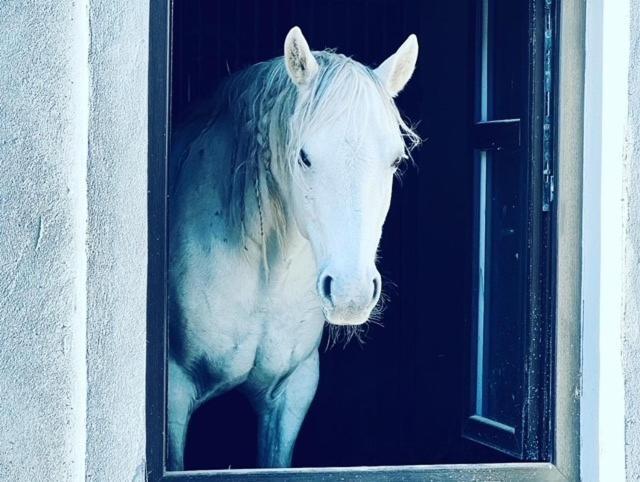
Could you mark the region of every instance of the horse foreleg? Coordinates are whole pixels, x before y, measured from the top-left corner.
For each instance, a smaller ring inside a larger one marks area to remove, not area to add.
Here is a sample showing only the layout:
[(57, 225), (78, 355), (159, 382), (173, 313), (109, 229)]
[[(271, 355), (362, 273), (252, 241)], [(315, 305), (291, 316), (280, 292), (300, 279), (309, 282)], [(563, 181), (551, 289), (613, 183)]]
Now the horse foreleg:
[(273, 468), (290, 467), (295, 443), (299, 430), (316, 391), (319, 374), (318, 354), (315, 350), (312, 355), (300, 364), (284, 381), (283, 389), (274, 399), (266, 400), (259, 406), (258, 461), (258, 467)]
[(168, 373), (167, 416), (168, 444), (168, 453), (167, 468), (171, 471), (178, 471), (184, 469), (184, 451), (188, 425), (194, 401), (195, 393), (195, 389), (191, 381), (180, 366), (173, 361), (169, 361)]

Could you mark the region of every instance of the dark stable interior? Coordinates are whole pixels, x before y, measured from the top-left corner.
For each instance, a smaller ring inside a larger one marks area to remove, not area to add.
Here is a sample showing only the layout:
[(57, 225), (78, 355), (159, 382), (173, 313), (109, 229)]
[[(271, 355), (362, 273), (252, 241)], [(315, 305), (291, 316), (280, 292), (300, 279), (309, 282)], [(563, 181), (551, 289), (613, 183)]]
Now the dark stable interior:
[[(462, 438), (461, 425), (469, 397), (469, 327), (471, 312), (473, 201), (473, 153), (470, 136), (473, 117), (474, 42), (474, 2), (442, 2), (419, 0), (275, 0), (175, 0), (173, 17), (172, 116), (175, 123), (188, 111), (190, 105), (212, 91), (223, 77), (254, 63), (281, 55), (286, 32), (295, 24), (301, 27), (312, 49), (332, 48), (374, 68), (394, 52), (411, 32), (418, 35), (420, 53), (415, 74), (396, 102), (403, 114), (415, 125), (424, 142), (414, 153), (415, 166), (407, 166), (401, 181), (395, 183), (391, 207), (384, 229), (379, 267), (389, 300), (382, 326), (371, 325), (362, 344), (355, 340), (329, 349), (322, 344), (319, 388), (300, 433), (294, 456), (294, 467), (307, 467), (491, 462), (508, 461), (507, 457)], [(186, 470), (255, 467), (256, 421), (248, 402), (234, 392), (209, 401), (194, 414), (189, 429), (185, 462)]]

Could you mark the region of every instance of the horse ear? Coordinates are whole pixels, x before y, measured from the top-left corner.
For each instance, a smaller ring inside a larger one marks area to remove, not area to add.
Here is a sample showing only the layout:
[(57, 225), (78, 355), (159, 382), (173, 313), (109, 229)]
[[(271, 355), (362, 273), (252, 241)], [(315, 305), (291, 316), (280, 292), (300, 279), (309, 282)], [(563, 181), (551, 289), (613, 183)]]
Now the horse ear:
[(385, 60), (375, 71), (391, 95), (394, 97), (404, 88), (414, 72), (418, 54), (418, 42), (415, 34), (411, 34), (394, 54)]
[(299, 27), (295, 26), (288, 33), (285, 39), (284, 46), (284, 59), (288, 74), (292, 81), (298, 86), (303, 86), (308, 84), (313, 80), (317, 73), (318, 69), (318, 64), (311, 51), (308, 44)]

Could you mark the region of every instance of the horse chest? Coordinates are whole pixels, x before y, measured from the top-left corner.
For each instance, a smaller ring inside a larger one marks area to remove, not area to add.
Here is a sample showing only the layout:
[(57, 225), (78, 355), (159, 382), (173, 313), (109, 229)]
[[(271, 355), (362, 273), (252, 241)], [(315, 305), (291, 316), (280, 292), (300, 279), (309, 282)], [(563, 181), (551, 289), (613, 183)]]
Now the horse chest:
[[(321, 338), (324, 321), (315, 290), (313, 260), (309, 253), (303, 251), (293, 258), (283, 261), (272, 268), (268, 281), (264, 283), (253, 269), (245, 266), (241, 258), (233, 256), (219, 256), (216, 264), (199, 260), (193, 263), (189, 273), (195, 278), (188, 286), (201, 288), (187, 290), (189, 299), (187, 305), (192, 307), (190, 322), (192, 334), (197, 334), (197, 341), (192, 338), (192, 342), (200, 346), (193, 354), (207, 360), (208, 371), (217, 385), (247, 383), (261, 389), (275, 383), (290, 372), (316, 349)], [(216, 266), (214, 276), (210, 270), (212, 265)]]
[(277, 377), (288, 373), (311, 354), (318, 346), (324, 324), (324, 317), (318, 303), (315, 291), (315, 280), (308, 274), (314, 272), (309, 265), (314, 261), (302, 254), (273, 274), (273, 279), (260, 302), (259, 321), (263, 329), (256, 355), (254, 372), (262, 377)]

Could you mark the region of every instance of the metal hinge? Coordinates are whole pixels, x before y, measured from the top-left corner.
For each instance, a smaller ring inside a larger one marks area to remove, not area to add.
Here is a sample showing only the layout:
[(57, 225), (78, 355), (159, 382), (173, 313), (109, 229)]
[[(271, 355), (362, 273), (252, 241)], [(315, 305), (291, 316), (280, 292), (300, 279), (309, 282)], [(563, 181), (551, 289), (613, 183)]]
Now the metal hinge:
[(543, 124), (542, 173), (543, 192), (542, 195), (542, 211), (546, 212), (550, 211), (554, 196), (554, 186), (553, 163), (554, 158), (553, 105), (553, 52), (554, 48), (553, 41), (553, 0), (545, 0), (544, 9), (544, 101)]

